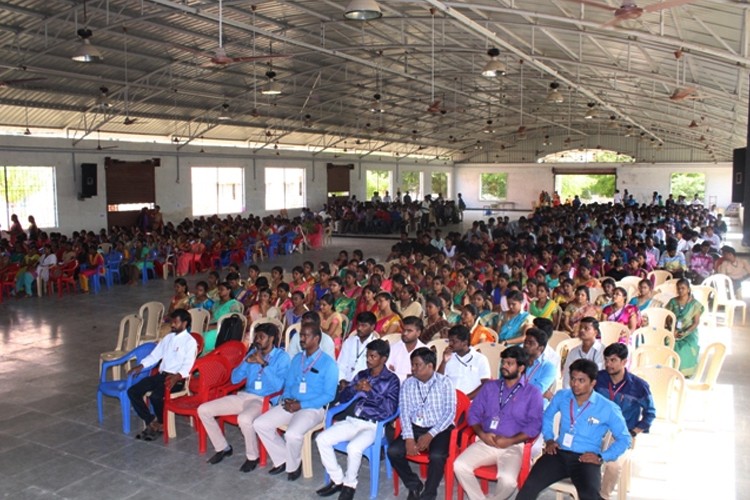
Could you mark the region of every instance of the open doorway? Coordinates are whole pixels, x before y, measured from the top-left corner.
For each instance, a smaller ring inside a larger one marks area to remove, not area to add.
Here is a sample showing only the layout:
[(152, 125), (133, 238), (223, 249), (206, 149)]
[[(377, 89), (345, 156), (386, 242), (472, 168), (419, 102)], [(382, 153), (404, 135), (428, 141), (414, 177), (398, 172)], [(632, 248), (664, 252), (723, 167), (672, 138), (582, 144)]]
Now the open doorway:
[(571, 202), (577, 194), (583, 203), (605, 203), (613, 200), (616, 183), (616, 174), (613, 172), (594, 172), (588, 173), (559, 171), (555, 173), (555, 190), (560, 196), (561, 202), (566, 203)]

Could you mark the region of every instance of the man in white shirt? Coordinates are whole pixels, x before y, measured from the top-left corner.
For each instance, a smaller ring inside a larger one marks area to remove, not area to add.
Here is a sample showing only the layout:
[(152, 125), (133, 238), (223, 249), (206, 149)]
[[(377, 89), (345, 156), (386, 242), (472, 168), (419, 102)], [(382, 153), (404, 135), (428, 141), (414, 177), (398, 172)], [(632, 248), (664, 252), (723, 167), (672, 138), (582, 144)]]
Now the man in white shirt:
[[(322, 333), (320, 341), (320, 349), (325, 353), (335, 360), (335, 345), (332, 338), (327, 333)], [(290, 358), (293, 358), (298, 354), (303, 351), (300, 341), (299, 332), (295, 332), (290, 339), (289, 344), (286, 348)], [(302, 315), (301, 324), (311, 323), (318, 328), (320, 327), (320, 317), (318, 313), (314, 311), (308, 311)]]
[[(139, 439), (152, 440), (163, 431), (162, 421), (164, 401), (165, 384), (173, 390), (179, 389), (189, 375), (197, 354), (197, 343), (189, 332), (191, 316), (185, 309), (176, 309), (171, 316), (171, 333), (164, 337), (149, 355), (144, 358), (141, 363), (130, 370), (128, 374), (138, 374), (146, 367), (153, 367), (161, 360), (158, 374), (146, 377), (128, 389), (128, 396), (135, 411), (146, 424), (146, 429), (135, 437)], [(150, 391), (149, 399), (156, 414), (152, 414), (143, 397)]]
[(374, 332), (374, 328), (377, 321), (376, 316), (371, 312), (365, 311), (359, 313), (356, 318), (357, 324), (357, 329), (354, 335), (349, 336), (343, 343), (337, 360), (337, 364), (339, 369), (339, 383), (342, 388), (352, 381), (356, 374), (363, 370), (367, 369), (367, 345), (373, 340), (377, 339), (378, 335)]
[(488, 358), (470, 346), (470, 330), (463, 325), (455, 325), (448, 331), (448, 346), (445, 350), (438, 372), (447, 376), (453, 383), (456, 389), (461, 391), (471, 399), (476, 395), (484, 382), (492, 378)]
[(582, 342), (582, 344), (570, 350), (565, 361), (565, 365), (563, 371), (563, 389), (570, 389), (570, 366), (575, 360), (582, 359), (590, 360), (595, 362), (601, 371), (604, 367), (604, 346), (597, 340), (597, 336), (600, 336), (599, 321), (592, 317), (584, 317), (580, 322), (579, 338)]
[(409, 316), (403, 319), (404, 330), (401, 336), (401, 341), (397, 342), (391, 346), (391, 352), (388, 361), (388, 369), (397, 375), (402, 383), (411, 373), (411, 360), (410, 355), (415, 349), (427, 346), (419, 340), (423, 329), (423, 321), (419, 318), (415, 316)]

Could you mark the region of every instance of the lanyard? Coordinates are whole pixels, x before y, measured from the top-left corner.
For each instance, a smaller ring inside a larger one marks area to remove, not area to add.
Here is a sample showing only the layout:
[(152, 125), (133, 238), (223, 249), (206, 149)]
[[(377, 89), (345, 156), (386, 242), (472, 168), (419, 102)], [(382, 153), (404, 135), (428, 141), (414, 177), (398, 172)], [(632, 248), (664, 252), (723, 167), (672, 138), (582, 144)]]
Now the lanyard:
[(574, 428), (576, 420), (580, 417), (583, 412), (590, 406), (590, 400), (588, 401), (587, 402), (585, 406), (578, 412), (578, 416), (576, 417), (574, 413), (574, 404), (572, 399), (571, 398), (569, 407), (570, 411), (570, 427), (571, 431)]
[[(360, 351), (357, 347), (356, 350), (356, 354), (355, 363), (358, 361), (362, 354), (366, 352), (367, 348), (367, 344), (366, 342), (362, 342), (363, 346), (361, 350)], [(359, 338), (358, 341), (359, 343)]]
[(498, 400), (500, 408), (501, 413), (507, 405), (513, 398), (515, 394), (521, 387), (521, 383), (516, 383), (503, 403), (503, 395), (505, 387), (504, 383), (501, 384), (499, 399)]
[(469, 365), (473, 359), (473, 353), (466, 362), (463, 361), (457, 353), (455, 356), (456, 358), (463, 366), (468, 368), (470, 366)]
[(303, 355), (301, 359), (301, 364), (303, 380), (304, 380), (305, 376), (314, 366), (321, 356), (323, 351), (319, 351), (317, 355), (311, 364), (305, 368), (304, 365), (306, 361), (307, 357), (306, 353), (303, 353)]
[(609, 390), (610, 400), (615, 401), (615, 398), (619, 392), (623, 389), (627, 382), (627, 380), (623, 380), (622, 384), (615, 390), (613, 385), (610, 380), (609, 384), (608, 382)]
[(542, 364), (542, 362), (541, 357), (537, 359), (539, 361), (534, 368), (530, 373), (526, 373), (526, 379), (527, 381), (531, 380), (536, 371), (539, 369)]

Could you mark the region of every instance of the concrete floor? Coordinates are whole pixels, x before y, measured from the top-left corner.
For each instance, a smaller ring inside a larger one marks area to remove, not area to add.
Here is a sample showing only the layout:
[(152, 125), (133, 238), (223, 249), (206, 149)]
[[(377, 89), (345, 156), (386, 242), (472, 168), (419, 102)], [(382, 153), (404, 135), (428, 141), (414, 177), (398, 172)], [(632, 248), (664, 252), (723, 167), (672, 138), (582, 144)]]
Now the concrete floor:
[[(7, 498), (175, 499), (206, 498), (311, 498), (323, 482), (323, 471), (316, 451), (314, 455), (314, 478), (290, 483), (282, 476), (270, 477), (263, 468), (244, 475), (237, 470), (244, 459), (239, 431), (230, 426), (227, 439), (235, 445), (235, 455), (214, 466), (205, 463), (210, 453), (202, 456), (197, 453), (197, 439), (184, 418), (178, 418), (178, 438), (165, 446), (162, 441), (142, 442), (122, 434), (117, 401), (106, 399), (104, 424), (97, 423), (96, 398), (98, 354), (113, 347), (120, 318), (150, 300), (169, 301), (172, 281), (153, 280), (146, 285), (131, 287), (118, 286), (98, 295), (70, 295), (5, 301), (0, 307), (0, 493)], [(750, 456), (742, 444), (748, 439), (747, 411), (750, 406), (748, 377), (742, 372), (750, 349), (749, 329), (736, 327), (732, 333), (722, 327), (702, 334), (702, 345), (719, 338), (730, 346), (730, 352), (716, 390), (707, 401), (690, 395), (687, 421), (676, 442), (674, 452), (667, 457), (655, 439), (638, 442), (630, 499), (661, 499), (744, 498), (750, 484)], [(366, 255), (383, 259), (393, 241), (334, 238), (334, 244), (325, 249), (263, 263), (263, 271), (276, 264), (287, 267), (309, 259), (316, 262), (334, 257), (340, 249), (364, 248)], [(369, 469), (365, 460), (360, 473), (361, 482), (356, 499), (368, 498)], [(381, 480), (379, 498), (393, 498), (392, 481)], [(134, 430), (140, 425), (132, 414)], [(199, 277), (188, 280), (193, 285)]]

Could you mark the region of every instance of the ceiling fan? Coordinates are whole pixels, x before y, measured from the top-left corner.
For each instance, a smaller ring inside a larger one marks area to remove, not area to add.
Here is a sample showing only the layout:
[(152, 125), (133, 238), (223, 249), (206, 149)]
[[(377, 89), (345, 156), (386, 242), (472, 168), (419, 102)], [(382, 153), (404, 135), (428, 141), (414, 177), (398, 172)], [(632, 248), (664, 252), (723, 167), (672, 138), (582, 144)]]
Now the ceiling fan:
[(591, 0), (567, 0), (574, 2), (597, 8), (603, 9), (614, 12), (614, 18), (600, 26), (606, 28), (615, 26), (624, 21), (638, 19), (645, 12), (655, 12), (666, 9), (672, 8), (695, 1), (696, 0), (668, 0), (658, 3), (654, 3), (644, 7), (640, 7), (632, 0), (622, 0), (622, 4), (619, 8), (615, 8), (605, 3), (596, 2)]
[[(232, 64), (248, 62), (277, 58), (287, 58), (292, 56), (277, 54), (272, 54), (256, 56), (234, 57), (228, 55), (223, 45), (223, 1), (219, 0), (219, 31), (218, 38), (219, 46), (212, 52), (206, 52), (176, 44), (172, 44), (176, 48), (193, 54), (210, 59), (201, 65), (203, 67), (225, 67)], [(254, 12), (257, 6), (252, 6)]]
[(96, 150), (101, 151), (115, 149), (119, 147), (118, 145), (106, 146), (102, 146), (100, 140), (100, 132), (101, 131), (97, 130), (97, 145)]
[(38, 77), (36, 78), (15, 79), (9, 80), (0, 80), (0, 89), (10, 87), (29, 82), (47, 80), (43, 77)]
[(696, 95), (697, 89), (693, 87), (686, 87), (682, 88), (678, 88), (670, 95), (669, 99), (677, 102), (689, 99), (701, 99), (705, 97), (697, 94)]

